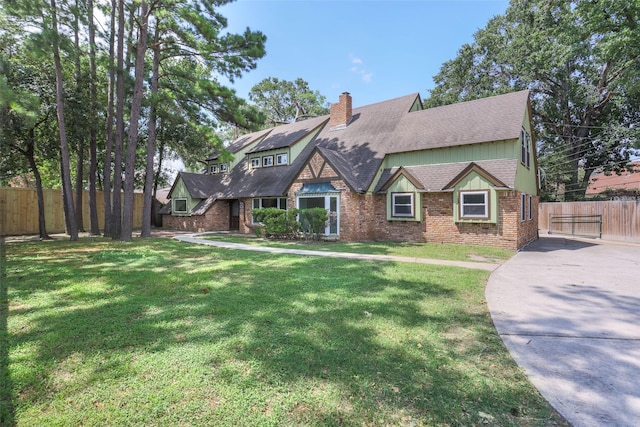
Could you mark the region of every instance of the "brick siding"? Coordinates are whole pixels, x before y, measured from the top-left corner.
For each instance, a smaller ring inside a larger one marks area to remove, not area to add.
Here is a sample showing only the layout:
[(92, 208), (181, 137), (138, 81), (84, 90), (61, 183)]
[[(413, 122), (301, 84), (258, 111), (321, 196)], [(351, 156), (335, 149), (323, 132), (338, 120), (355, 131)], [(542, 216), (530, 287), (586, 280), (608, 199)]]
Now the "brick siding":
[[(319, 153), (315, 153), (287, 191), (287, 208), (296, 208), (295, 193), (301, 189), (305, 182), (330, 182), (335, 189), (340, 190), (340, 239), (347, 241), (371, 241), (375, 240), (390, 241), (431, 242), (489, 246), (511, 249), (519, 249), (538, 237), (538, 197), (533, 197), (533, 220), (520, 221), (521, 192), (516, 191), (498, 191), (498, 224), (485, 223), (453, 222), (453, 193), (423, 193), (421, 197), (423, 213), (423, 221), (387, 221), (386, 195), (360, 194), (352, 192), (347, 185), (325, 161)], [(187, 217), (164, 215), (163, 224), (167, 228), (196, 231), (212, 231), (229, 230), (230, 202), (217, 200), (204, 215)], [(252, 199), (240, 199), (240, 233), (253, 233), (254, 226), (251, 221)]]

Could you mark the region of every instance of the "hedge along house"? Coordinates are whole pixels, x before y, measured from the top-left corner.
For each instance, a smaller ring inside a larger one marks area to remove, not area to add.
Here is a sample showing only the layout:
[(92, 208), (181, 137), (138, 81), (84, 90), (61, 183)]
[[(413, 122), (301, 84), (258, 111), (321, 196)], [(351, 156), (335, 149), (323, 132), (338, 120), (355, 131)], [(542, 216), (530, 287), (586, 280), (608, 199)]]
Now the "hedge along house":
[(325, 237), (346, 240), (381, 240), (475, 244), (518, 249), (537, 238), (538, 180), (528, 90), (436, 108), (423, 109), (419, 94), (414, 94), (358, 108), (352, 108), (351, 95), (343, 93), (328, 115), (245, 135), (228, 147), (234, 158), (228, 162), (215, 155), (207, 159), (207, 170), (205, 174), (179, 173), (169, 194), (171, 202), (164, 211), (163, 224), (169, 228), (202, 231), (236, 230), (243, 233), (251, 233), (255, 225), (251, 213), (254, 208), (266, 207), (289, 208), (324, 207), (329, 213)]

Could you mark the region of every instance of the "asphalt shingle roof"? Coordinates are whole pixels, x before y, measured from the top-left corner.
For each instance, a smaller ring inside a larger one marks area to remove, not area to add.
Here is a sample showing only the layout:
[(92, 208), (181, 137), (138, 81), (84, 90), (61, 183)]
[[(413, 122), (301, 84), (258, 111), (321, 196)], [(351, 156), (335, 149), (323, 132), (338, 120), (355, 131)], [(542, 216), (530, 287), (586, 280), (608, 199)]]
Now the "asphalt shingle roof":
[[(447, 190), (453, 182), (451, 182), (473, 163), (504, 185), (509, 188), (513, 188), (515, 184), (515, 174), (518, 162), (518, 159), (496, 159), (479, 161), (428, 165), (412, 166), (402, 167), (405, 171), (419, 183), (422, 185), (424, 191), (431, 192), (437, 192)], [(383, 188), (396, 173), (401, 168), (389, 168), (384, 170), (382, 175), (376, 187), (375, 192), (380, 192)]]
[(329, 119), (329, 115), (313, 118), (273, 128), (269, 135), (252, 149), (249, 153), (253, 153), (271, 150), (288, 147), (295, 144)]
[[(270, 133), (273, 129), (265, 129), (267, 130), (262, 130), (241, 136), (226, 148), (226, 150), (234, 154), (238, 152), (243, 148), (249, 145), (262, 138), (266, 135)], [(219, 158), (220, 154), (218, 151), (214, 151), (206, 160), (214, 160)]]
[[(384, 158), (388, 154), (514, 139), (519, 137), (528, 104), (528, 90), (508, 94), (425, 110), (409, 111), (419, 98), (417, 93), (353, 109), (351, 122), (344, 128), (333, 130), (327, 125), (328, 115), (249, 134), (238, 139), (228, 149), (234, 153), (264, 137), (250, 152), (253, 153), (291, 146), (320, 126), (319, 133), (288, 166), (277, 166), (250, 169), (244, 160), (228, 173), (212, 175), (181, 173), (192, 197), (226, 199), (233, 198), (282, 196), (311, 154), (317, 149), (345, 180), (354, 191), (366, 191), (371, 185)], [(423, 184), (428, 191), (441, 190), (471, 162), (438, 165), (411, 166), (404, 169)], [(509, 187), (513, 187), (517, 159), (476, 161), (477, 165)], [(395, 170), (385, 170), (377, 190), (394, 174)]]

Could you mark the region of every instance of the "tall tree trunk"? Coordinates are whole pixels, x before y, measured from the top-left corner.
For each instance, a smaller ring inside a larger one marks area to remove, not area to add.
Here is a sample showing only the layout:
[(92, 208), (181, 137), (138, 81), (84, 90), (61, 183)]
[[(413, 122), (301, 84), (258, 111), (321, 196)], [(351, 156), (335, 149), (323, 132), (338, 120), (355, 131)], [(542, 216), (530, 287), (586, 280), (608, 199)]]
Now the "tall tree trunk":
[(123, 213), (121, 240), (128, 241), (132, 240), (133, 222), (134, 184), (135, 162), (139, 124), (139, 119), (141, 114), (144, 84), (144, 61), (147, 45), (148, 5), (146, 0), (142, 0), (141, 5), (138, 43), (137, 47), (135, 67), (135, 79), (134, 90), (131, 108), (126, 155), (124, 196)]
[(105, 155), (103, 169), (103, 181), (104, 219), (104, 237), (112, 237), (112, 221), (111, 186), (113, 133), (115, 77), (115, 68), (114, 64), (115, 60), (114, 53), (115, 36), (116, 0), (111, 0), (109, 44), (108, 98), (106, 125)]
[(95, 58), (96, 54), (95, 49), (95, 27), (93, 14), (94, 10), (93, 0), (88, 0), (89, 43), (89, 59), (90, 71), (89, 94), (90, 101), (89, 128), (89, 170), (88, 174), (89, 188), (90, 234), (99, 236), (100, 232), (98, 218), (96, 185), (97, 165), (97, 142), (96, 127), (97, 123), (96, 86), (97, 75)]
[[(64, 114), (63, 84), (61, 60), (59, 50), (57, 11), (56, 0), (50, 0), (52, 24), (52, 46), (56, 79), (56, 98), (57, 114), (60, 142), (62, 182), (63, 202), (66, 206), (65, 209), (65, 217), (68, 218), (70, 240), (74, 241), (78, 241), (78, 234), (75, 211), (73, 203), (73, 196), (70, 173), (69, 151), (66, 132)], [(64, 203), (65, 199), (68, 203)]]
[[(156, 198), (157, 193), (157, 189), (160, 178), (161, 173), (163, 164), (164, 154), (165, 145), (163, 140), (161, 138), (161, 141), (157, 151), (158, 151), (158, 164), (155, 171), (153, 186), (153, 198)], [(158, 123), (155, 128), (157, 129), (159, 128)]]
[(119, 239), (121, 236), (122, 200), (121, 202), (122, 179), (122, 159), (124, 140), (124, 56), (124, 36), (125, 30), (124, 7), (124, 0), (118, 0), (118, 34), (117, 49), (116, 108), (116, 128), (114, 156), (114, 176), (112, 212), (112, 239)]
[[(83, 132), (75, 131), (76, 145), (76, 161), (75, 198), (76, 221), (78, 231), (84, 232), (83, 206), (84, 178), (84, 161), (85, 139)], [(77, 130), (81, 127), (80, 122), (82, 115), (77, 109), (81, 106), (77, 101), (82, 99), (82, 91), (83, 91), (81, 79), (82, 77), (80, 59), (81, 51), (79, 37), (79, 10), (74, 11), (74, 32), (75, 56), (74, 61), (76, 90), (75, 119), (78, 123), (73, 124), (72, 128)], [(76, 7), (78, 10), (78, 0), (76, 0)]]
[(38, 205), (38, 214), (39, 236), (41, 240), (51, 239), (46, 230), (46, 224), (44, 199), (41, 176), (35, 160), (35, 129), (31, 129), (29, 133), (29, 143), (25, 154), (28, 160), (31, 169), (34, 175)]
[(153, 201), (154, 161), (156, 133), (156, 106), (159, 81), (160, 47), (159, 32), (160, 32), (158, 23), (156, 23), (153, 45), (153, 59), (150, 104), (148, 138), (146, 150), (146, 169), (145, 174), (144, 197), (141, 237), (151, 237), (151, 230)]
[[(62, 193), (63, 214), (65, 229), (65, 234), (70, 234), (71, 225), (69, 221), (68, 210), (69, 199), (63, 190)], [(61, 159), (59, 164), (60, 170), (60, 175), (62, 178), (64, 174), (63, 169), (62, 161)], [(60, 157), (58, 158), (62, 159), (61, 149), (58, 153)], [(71, 197), (71, 204), (73, 204), (73, 200)]]

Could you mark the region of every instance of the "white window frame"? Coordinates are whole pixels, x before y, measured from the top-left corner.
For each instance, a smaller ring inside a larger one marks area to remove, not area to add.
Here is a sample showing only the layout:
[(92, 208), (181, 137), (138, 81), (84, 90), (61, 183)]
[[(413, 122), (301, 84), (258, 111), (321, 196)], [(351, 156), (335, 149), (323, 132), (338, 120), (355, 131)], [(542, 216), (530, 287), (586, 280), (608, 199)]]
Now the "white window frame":
[(521, 163), (528, 168), (530, 167), (530, 148), (531, 138), (529, 133), (523, 128), (521, 131)]
[(257, 168), (261, 167), (261, 161), (260, 157), (254, 157), (250, 159), (250, 162), (251, 168)]
[(529, 204), (528, 208), (529, 213), (528, 218), (529, 220), (533, 220), (533, 196), (531, 195), (529, 195)]
[(276, 155), (276, 165), (287, 165), (288, 163), (288, 154), (286, 153), (281, 153)]
[(274, 157), (273, 155), (269, 155), (267, 156), (263, 156), (262, 159), (262, 167), (270, 167), (274, 165)]
[[(460, 215), (461, 219), (489, 219), (489, 191), (484, 190), (482, 191), (462, 191), (459, 193)], [(478, 194), (484, 195), (484, 203), (480, 204), (474, 203), (464, 203), (465, 196), (468, 195), (480, 195)], [(484, 206), (484, 210), (483, 214), (465, 214), (465, 206)]]
[(214, 174), (218, 173), (218, 166), (217, 164), (214, 164), (210, 165), (210, 173), (212, 174)]
[(521, 195), (521, 204), (520, 221), (522, 222), (526, 221), (527, 217), (527, 204), (526, 206), (527, 198), (527, 194), (523, 193)]
[(228, 164), (226, 163), (222, 163), (219, 165), (219, 169), (220, 173), (224, 173), (228, 171)]
[[(392, 213), (392, 217), (415, 218), (415, 200), (414, 193), (408, 193), (391, 193)], [(410, 208), (410, 213), (401, 213), (397, 212), (397, 207), (407, 207), (408, 205)], [(398, 197), (409, 197), (409, 203), (398, 203), (397, 200)]]
[[(176, 214), (187, 214), (188, 212), (188, 199), (186, 198), (177, 198), (173, 199), (173, 213)], [(178, 202), (184, 202), (185, 209), (183, 210), (177, 210), (176, 206)]]

